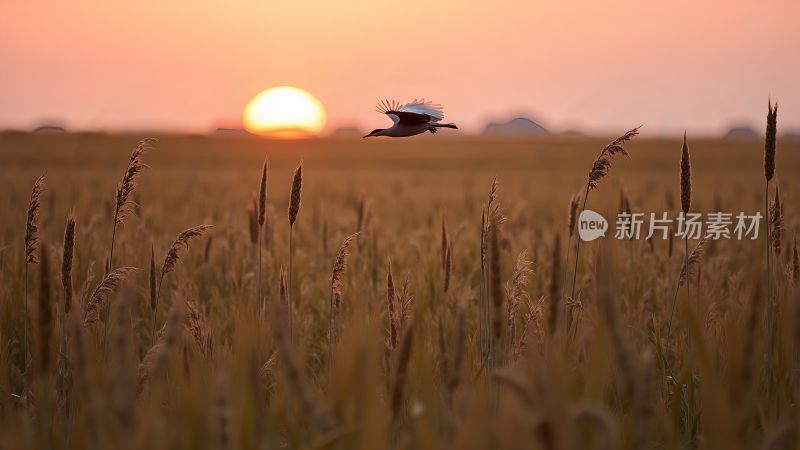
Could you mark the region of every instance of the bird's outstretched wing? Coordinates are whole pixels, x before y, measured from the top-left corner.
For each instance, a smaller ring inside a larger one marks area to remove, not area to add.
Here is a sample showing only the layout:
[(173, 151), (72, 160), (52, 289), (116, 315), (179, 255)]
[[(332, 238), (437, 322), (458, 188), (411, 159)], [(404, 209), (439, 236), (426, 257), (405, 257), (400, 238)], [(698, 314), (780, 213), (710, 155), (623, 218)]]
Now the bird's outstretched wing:
[(437, 122), (441, 121), (444, 117), (443, 109), (441, 105), (430, 102), (423, 99), (417, 99), (405, 105), (395, 101), (382, 100), (378, 105), (377, 111), (387, 115), (396, 123), (400, 122), (405, 123), (420, 123)]

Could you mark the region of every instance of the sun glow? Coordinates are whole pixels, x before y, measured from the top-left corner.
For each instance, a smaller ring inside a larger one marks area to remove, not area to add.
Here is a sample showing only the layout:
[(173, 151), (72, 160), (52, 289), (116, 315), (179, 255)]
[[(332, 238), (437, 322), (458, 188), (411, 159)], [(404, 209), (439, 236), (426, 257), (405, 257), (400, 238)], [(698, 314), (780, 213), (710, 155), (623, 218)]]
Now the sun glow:
[(245, 129), (251, 133), (264, 136), (289, 139), (311, 137), (320, 133), (324, 127), (326, 119), (325, 109), (320, 101), (306, 91), (291, 86), (280, 86), (263, 91), (255, 96), (246, 106), (243, 112), (243, 120)]

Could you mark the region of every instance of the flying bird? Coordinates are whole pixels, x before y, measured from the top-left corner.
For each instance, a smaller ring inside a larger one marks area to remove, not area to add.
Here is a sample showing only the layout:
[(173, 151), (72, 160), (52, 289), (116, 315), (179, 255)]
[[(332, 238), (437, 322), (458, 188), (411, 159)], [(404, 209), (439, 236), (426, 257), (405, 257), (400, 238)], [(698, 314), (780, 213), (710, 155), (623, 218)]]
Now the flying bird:
[(393, 126), (385, 129), (375, 129), (363, 138), (373, 136), (406, 137), (421, 134), (427, 131), (435, 134), (439, 128), (447, 128), (458, 129), (454, 123), (443, 124), (439, 123), (444, 117), (442, 106), (422, 99), (415, 100), (402, 106), (399, 102), (383, 100), (377, 105), (377, 112), (385, 114), (393, 121)]

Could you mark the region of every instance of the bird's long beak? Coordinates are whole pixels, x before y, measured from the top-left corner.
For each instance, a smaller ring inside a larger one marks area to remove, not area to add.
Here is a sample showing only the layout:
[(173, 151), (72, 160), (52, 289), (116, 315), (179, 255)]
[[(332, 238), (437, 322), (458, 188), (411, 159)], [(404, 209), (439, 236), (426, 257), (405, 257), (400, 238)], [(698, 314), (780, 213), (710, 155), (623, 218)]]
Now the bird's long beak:
[(370, 134), (363, 136), (363, 138), (366, 138), (372, 136), (371, 132)]

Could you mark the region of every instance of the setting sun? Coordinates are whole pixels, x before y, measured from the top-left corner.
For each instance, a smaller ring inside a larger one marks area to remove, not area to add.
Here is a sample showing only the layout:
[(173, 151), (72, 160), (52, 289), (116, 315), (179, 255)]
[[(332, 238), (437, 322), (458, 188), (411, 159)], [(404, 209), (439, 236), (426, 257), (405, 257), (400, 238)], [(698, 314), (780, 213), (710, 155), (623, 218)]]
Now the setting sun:
[(280, 86), (263, 91), (254, 97), (246, 106), (243, 112), (243, 120), (246, 130), (251, 133), (270, 137), (285, 138), (302, 138), (316, 135), (323, 129), (326, 119), (325, 109), (320, 101), (306, 91), (291, 86)]

